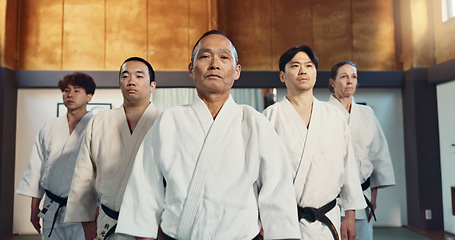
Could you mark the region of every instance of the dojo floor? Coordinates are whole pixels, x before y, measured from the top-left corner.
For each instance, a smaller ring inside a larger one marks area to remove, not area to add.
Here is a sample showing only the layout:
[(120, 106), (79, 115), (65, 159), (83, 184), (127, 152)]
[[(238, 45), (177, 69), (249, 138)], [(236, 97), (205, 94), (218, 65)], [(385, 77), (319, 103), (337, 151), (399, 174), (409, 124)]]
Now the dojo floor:
[[(450, 234), (445, 233), (440, 231), (434, 232), (427, 232), (417, 233), (406, 228), (402, 227), (403, 228), (374, 228), (374, 240), (427, 240), (431, 239), (438, 240), (455, 240), (455, 236)], [(16, 236), (3, 239), (6, 240), (40, 240), (42, 236), (36, 235), (24, 235), (22, 236)]]

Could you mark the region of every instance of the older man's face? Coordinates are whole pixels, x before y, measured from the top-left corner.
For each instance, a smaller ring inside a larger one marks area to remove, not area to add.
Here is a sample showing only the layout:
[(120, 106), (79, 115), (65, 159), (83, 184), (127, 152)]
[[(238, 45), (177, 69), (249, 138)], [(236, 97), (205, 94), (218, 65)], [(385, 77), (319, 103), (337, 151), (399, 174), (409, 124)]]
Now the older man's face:
[(205, 37), (199, 42), (193, 63), (189, 65), (189, 72), (190, 76), (193, 80), (194, 84), (198, 91), (207, 94), (229, 94), (230, 89), (232, 88), (233, 82), (239, 78), (241, 69), (240, 65), (235, 63), (232, 44), (226, 37), (217, 34), (213, 34)]

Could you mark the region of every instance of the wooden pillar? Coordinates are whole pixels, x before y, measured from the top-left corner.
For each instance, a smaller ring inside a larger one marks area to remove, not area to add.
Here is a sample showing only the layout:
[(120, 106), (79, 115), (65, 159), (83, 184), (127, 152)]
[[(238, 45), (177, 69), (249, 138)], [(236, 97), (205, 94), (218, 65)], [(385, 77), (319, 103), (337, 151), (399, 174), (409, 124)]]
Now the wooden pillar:
[[(436, 84), (430, 84), (427, 78), (428, 69), (420, 68), (415, 68), (405, 72), (405, 86), (403, 90), (403, 96), (405, 149), (407, 199), (408, 225), (419, 230), (443, 230), (443, 215), (441, 173), (440, 162), (439, 139), (436, 87)], [(431, 210), (431, 219), (426, 219), (425, 210)]]
[(0, 239), (12, 234), (13, 222), (14, 186), (15, 152), (16, 120), (17, 90), (15, 84), (15, 77), (13, 71), (2, 67), (0, 70), (0, 115), (2, 116), (0, 119), (0, 203)]

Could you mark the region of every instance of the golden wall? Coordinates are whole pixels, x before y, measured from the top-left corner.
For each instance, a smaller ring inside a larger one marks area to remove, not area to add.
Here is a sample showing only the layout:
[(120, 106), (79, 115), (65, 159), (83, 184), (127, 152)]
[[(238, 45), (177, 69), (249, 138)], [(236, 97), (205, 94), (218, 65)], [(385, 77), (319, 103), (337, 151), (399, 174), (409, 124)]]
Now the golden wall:
[(441, 1), (432, 1), (433, 5), (434, 21), (434, 28), (435, 50), (435, 63), (437, 64), (445, 62), (450, 60), (455, 59), (455, 18), (449, 20), (445, 22), (442, 21), (442, 10)]
[(360, 70), (404, 70), (414, 67), (426, 67), (455, 58), (455, 49), (451, 45), (455, 39), (455, 20), (444, 23), (436, 21), (440, 14), (440, 1), (420, 0), (372, 0), (366, 1), (344, 0), (303, 0), (297, 1), (281, 0), (179, 0), (171, 1), (141, 0), (1, 0), (0, 18), (1, 64), (12, 69), (33, 70), (117, 70), (124, 59), (130, 56), (140, 56), (148, 59), (158, 71), (186, 71), (193, 45), (200, 35), (209, 29), (216, 28), (226, 33), (236, 44), (243, 70), (277, 70), (279, 55), (292, 46), (306, 44), (313, 48), (319, 57), (321, 70), (328, 70), (336, 61), (349, 60), (357, 62)]

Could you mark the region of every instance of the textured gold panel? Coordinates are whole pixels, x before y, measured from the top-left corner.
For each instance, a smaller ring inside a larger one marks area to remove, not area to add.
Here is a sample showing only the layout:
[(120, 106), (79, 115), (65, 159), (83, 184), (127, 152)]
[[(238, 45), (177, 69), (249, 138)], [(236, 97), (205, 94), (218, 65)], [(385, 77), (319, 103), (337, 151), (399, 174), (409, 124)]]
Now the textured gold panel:
[(240, 64), (244, 70), (270, 70), (273, 66), (271, 55), (272, 51), (271, 32), (271, 1), (254, 1), (232, 0), (221, 0), (218, 5), (219, 9), (218, 14), (225, 16), (224, 28), (223, 30), (234, 42), (238, 51)]
[(432, 1), (433, 17), (434, 28), (435, 40), (435, 51), (436, 65), (450, 60), (455, 58), (455, 49), (454, 45), (455, 41), (455, 19), (452, 18), (445, 22), (442, 21), (442, 14), (440, 8), (442, 10), (441, 1)]
[(4, 65), (4, 58), (5, 44), (6, 22), (5, 24), (6, 17), (7, 1), (5, 0), (0, 0), (0, 67), (3, 67)]
[(186, 71), (189, 62), (190, 62), (191, 55), (193, 46), (202, 35), (209, 30), (214, 29), (218, 29), (218, 16), (215, 10), (217, 6), (216, 0), (191, 0), (191, 4), (189, 4), (189, 17), (188, 38), (188, 48), (186, 58), (185, 67), (184, 65)]
[(280, 56), (291, 47), (305, 45), (312, 47), (313, 43), (312, 2), (311, 0), (293, 1), (295, 0), (284, 0), (280, 1), (272, 1), (272, 22), (271, 26), (272, 36), (272, 56), (273, 70), (279, 70), (278, 64)]
[(105, 69), (104, 59), (105, 59), (105, 1), (77, 0), (65, 0), (64, 5), (64, 23), (63, 27), (64, 31), (63, 40), (63, 69), (68, 70), (96, 70)]
[(19, 50), (18, 69), (31, 70), (57, 70), (61, 69), (62, 51), (61, 53), (62, 37), (62, 8), (63, 0), (43, 0), (39, 1), (33, 0), (23, 0), (20, 4), (20, 21)]
[(16, 63), (17, 37), (17, 33), (19, 28), (18, 21), (18, 0), (5, 0), (5, 5), (7, 5), (4, 9), (6, 10), (5, 23), (4, 21), (5, 31), (0, 30), (1, 31), (0, 35), (4, 34), (4, 43), (3, 48), (0, 52), (0, 55), (3, 54), (2, 58), (3, 60), (3, 65), (1, 66), (7, 67), (11, 69), (16, 69)]
[(147, 26), (148, 17), (147, 14), (147, 0), (131, 0), (127, 1), (121, 0), (110, 0), (106, 2), (106, 46), (105, 69), (108, 70), (118, 70), (125, 59), (132, 56), (138, 56), (146, 59), (148, 55), (147, 50), (148, 31)]
[(352, 25), (354, 38), (353, 39), (353, 60), (357, 62), (360, 70), (395, 70), (395, 42), (394, 33), (393, 10), (393, 0), (383, 0), (379, 1), (353, 1), (353, 21)]
[(352, 29), (351, 24), (352, 20), (351, 9), (352, 9), (350, 0), (324, 0), (322, 1), (313, 1), (313, 49), (316, 53), (319, 59), (319, 70), (329, 70), (333, 64), (339, 61), (348, 60), (352, 59)]
[(148, 29), (148, 47), (149, 53), (148, 57), (157, 70), (187, 70), (188, 63), (189, 21), (189, 10), (190, 0), (178, 0), (170, 2), (169, 1), (149, 0), (148, 19), (149, 24)]

